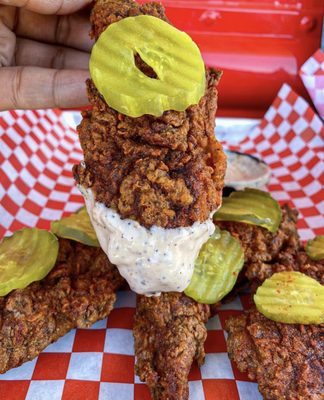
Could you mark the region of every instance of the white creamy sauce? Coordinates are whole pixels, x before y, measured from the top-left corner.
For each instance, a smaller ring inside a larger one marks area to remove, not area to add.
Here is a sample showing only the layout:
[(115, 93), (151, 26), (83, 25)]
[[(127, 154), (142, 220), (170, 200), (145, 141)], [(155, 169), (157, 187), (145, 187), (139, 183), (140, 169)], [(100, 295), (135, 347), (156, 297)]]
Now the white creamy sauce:
[(193, 272), (195, 260), (201, 247), (213, 233), (215, 228), (211, 218), (202, 223), (196, 222), (190, 227), (184, 227), (172, 229), (167, 229), (155, 226), (149, 229), (142, 226), (136, 221), (129, 219), (122, 219), (116, 211), (95, 200), (91, 189), (86, 189), (79, 187), (85, 198), (86, 206), (101, 246), (111, 262), (116, 265), (120, 273), (127, 281), (132, 290), (139, 294), (152, 295), (157, 295), (161, 292), (170, 291), (182, 292), (189, 285)]
[(269, 180), (271, 175), (271, 171), (269, 167), (264, 163), (260, 161), (255, 158), (248, 155), (230, 151), (226, 151), (227, 159), (227, 168), (225, 178), (225, 185), (230, 186), (238, 190), (241, 190), (246, 187), (255, 187), (260, 188), (267, 184)]

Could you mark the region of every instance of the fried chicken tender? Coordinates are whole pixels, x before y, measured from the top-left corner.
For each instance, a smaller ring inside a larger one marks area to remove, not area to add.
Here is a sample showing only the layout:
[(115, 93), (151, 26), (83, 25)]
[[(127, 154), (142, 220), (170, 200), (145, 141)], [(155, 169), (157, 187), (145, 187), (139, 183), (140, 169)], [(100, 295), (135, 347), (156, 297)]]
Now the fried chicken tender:
[[(137, 118), (132, 118), (117, 112), (108, 106), (91, 81), (87, 82), (89, 100), (93, 108), (83, 113), (83, 119), (78, 129), (80, 141), (84, 155), (84, 162), (74, 168), (75, 179), (80, 185), (93, 190), (96, 200), (117, 211), (124, 218), (131, 218), (148, 228), (156, 225), (165, 228), (191, 226), (194, 222), (206, 220), (212, 211), (220, 205), (226, 164), (226, 159), (221, 146), (215, 139), (214, 132), (217, 97), (216, 86), (220, 77), (220, 72), (209, 69), (206, 73), (206, 91), (199, 104), (190, 106), (185, 112), (167, 111), (160, 117), (147, 115)], [(104, 29), (112, 23), (126, 17), (147, 14), (166, 20), (163, 7), (159, 4), (151, 3), (140, 5), (132, 1), (117, 1), (97, 0), (94, 5), (91, 18), (92, 26), (91, 36), (96, 39)], [(136, 55), (137, 67), (152, 78), (156, 77), (155, 72)]]
[(244, 223), (228, 221), (217, 221), (217, 225), (222, 229), (226, 229), (236, 238), (240, 241), (245, 253), (245, 262), (243, 272), (248, 279), (258, 285), (268, 278), (276, 272), (289, 271), (299, 271), (308, 275), (324, 284), (324, 261), (313, 261), (308, 257), (300, 240), (296, 227), (298, 212), (285, 204), (282, 208), (282, 221), (277, 232), (273, 233), (261, 227)]
[(78, 327), (87, 327), (97, 321), (106, 317), (110, 312), (116, 299), (115, 291), (120, 287), (123, 281), (117, 270), (109, 261), (101, 249), (87, 246), (68, 240), (60, 239), (59, 255), (55, 266), (49, 274), (41, 281), (32, 283), (24, 289), (18, 289), (0, 298), (0, 373), (4, 373), (8, 370), (34, 358), (47, 346), (58, 339), (72, 329)]
[(281, 252), (291, 248), (298, 250), (299, 246), (299, 238), (296, 225), (298, 214), (296, 210), (292, 209), (285, 204), (282, 208), (282, 221), (277, 231), (273, 233), (262, 227), (255, 225), (232, 221), (216, 221), (216, 224), (222, 229), (228, 230), (233, 236), (239, 240), (243, 248), (245, 256), (245, 262), (248, 270), (251, 265), (270, 262), (276, 258)]
[(203, 363), (205, 355), (204, 348), (207, 332), (205, 325), (209, 317), (209, 306), (200, 304), (180, 293), (163, 293), (158, 297), (138, 296), (136, 313), (133, 331), (135, 340), (135, 354), (137, 358), (136, 371), (142, 381), (146, 383), (150, 389), (153, 400), (187, 400), (189, 395), (188, 382), (188, 375), (193, 361), (197, 360), (199, 366)]
[[(296, 325), (272, 322), (254, 309), (252, 309), (242, 315), (229, 318), (226, 322), (226, 329), (229, 333), (227, 344), (229, 356), (237, 365), (240, 371), (247, 371), (250, 378), (258, 382), (260, 392), (266, 400), (318, 400), (323, 398), (324, 386), (324, 366), (323, 362), (324, 348), (324, 326), (310, 325)], [(282, 206), (283, 217), (277, 233), (272, 233), (261, 227), (237, 222), (216, 222), (222, 229), (226, 229), (240, 241), (245, 253), (245, 262), (243, 272), (252, 285), (252, 292), (266, 279), (277, 272), (296, 270), (306, 274), (324, 284), (324, 261), (312, 261), (307, 255), (299, 239), (296, 224), (298, 215), (296, 210)]]
[(323, 400), (324, 386), (324, 325), (301, 325), (277, 323), (266, 318), (255, 309), (252, 309), (241, 315), (229, 318), (226, 322), (226, 329), (229, 333), (227, 344), (229, 356), (237, 365), (240, 371), (247, 371), (250, 379), (257, 380), (260, 392), (266, 400)]

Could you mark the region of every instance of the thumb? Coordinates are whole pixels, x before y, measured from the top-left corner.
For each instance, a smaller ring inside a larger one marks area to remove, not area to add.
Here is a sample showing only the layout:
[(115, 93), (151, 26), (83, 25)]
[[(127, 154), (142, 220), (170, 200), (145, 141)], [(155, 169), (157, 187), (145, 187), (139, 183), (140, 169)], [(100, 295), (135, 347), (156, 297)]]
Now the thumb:
[(5, 67), (0, 69), (0, 83), (1, 91), (4, 95), (0, 97), (0, 111), (12, 109), (21, 109), (58, 108), (70, 108), (83, 106), (88, 104), (85, 81), (89, 76), (89, 72), (84, 70), (59, 70), (35, 67)]
[(93, 0), (0, 0), (0, 4), (11, 6), (22, 7), (34, 12), (42, 14), (69, 14), (74, 12), (82, 8), (86, 5), (90, 4)]

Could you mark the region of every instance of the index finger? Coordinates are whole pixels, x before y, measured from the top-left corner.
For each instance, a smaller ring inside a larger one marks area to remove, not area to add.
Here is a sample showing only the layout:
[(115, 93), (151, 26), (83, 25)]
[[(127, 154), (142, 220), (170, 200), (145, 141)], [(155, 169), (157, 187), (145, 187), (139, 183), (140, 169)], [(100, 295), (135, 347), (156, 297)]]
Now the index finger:
[(32, 11), (43, 14), (67, 14), (72, 13), (82, 8), (86, 5), (91, 3), (92, 0), (0, 0), (0, 4), (25, 8)]
[(0, 68), (0, 85), (2, 92), (6, 94), (0, 98), (0, 111), (15, 109), (28, 109), (51, 108), (58, 107), (63, 108), (67, 108), (83, 106), (88, 104), (85, 81), (89, 76), (88, 71), (82, 70), (59, 70), (35, 67), (26, 66), (22, 67), (6, 67)]

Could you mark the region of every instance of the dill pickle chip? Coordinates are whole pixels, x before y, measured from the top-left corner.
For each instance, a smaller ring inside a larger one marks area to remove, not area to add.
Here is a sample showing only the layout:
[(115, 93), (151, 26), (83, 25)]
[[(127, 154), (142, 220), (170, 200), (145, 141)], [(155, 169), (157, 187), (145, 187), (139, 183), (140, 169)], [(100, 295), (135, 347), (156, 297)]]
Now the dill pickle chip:
[(265, 280), (259, 288), (254, 296), (254, 300), (258, 311), (268, 318), (277, 322), (296, 324), (320, 324), (324, 322), (324, 287), (314, 279), (304, 274), (294, 271), (287, 271), (273, 274), (270, 278)]
[(237, 279), (238, 275), (244, 264), (244, 253), (239, 241), (232, 237), (230, 233), (224, 230), (219, 231), (217, 228), (215, 232), (210, 238), (202, 247), (195, 264), (194, 272), (189, 286), (185, 289), (185, 294), (198, 302), (208, 304), (215, 304), (231, 291)]
[(0, 244), (0, 296), (5, 296), (13, 290), (27, 287), (31, 283), (43, 279), (50, 271), (54, 266), (57, 259), (59, 244), (55, 235), (47, 231), (34, 228), (24, 228), (14, 233), (11, 237), (5, 237)]
[(261, 226), (267, 229), (271, 232), (276, 232), (281, 222), (282, 216), (282, 212), (280, 206), (277, 201), (273, 199), (269, 193), (257, 189), (247, 188), (243, 191), (236, 191), (231, 193), (229, 197), (223, 198), (222, 205), (218, 211), (214, 215), (214, 220), (233, 221), (241, 222)]
[(76, 241), (84, 244), (90, 246), (96, 247), (100, 247), (98, 240), (87, 211), (85, 206), (80, 209), (80, 210), (73, 214), (60, 220), (51, 223), (51, 231), (59, 237)]
[[(205, 91), (205, 66), (198, 47), (187, 34), (158, 18), (147, 15), (142, 15), (123, 19), (110, 25), (99, 37), (92, 50), (90, 61), (90, 75), (95, 85), (106, 101), (108, 105), (119, 112), (132, 117), (137, 117), (147, 114), (158, 116), (162, 115), (164, 111), (171, 110), (184, 111), (188, 106), (198, 103)], [(146, 75), (136, 66), (134, 55), (139, 55), (144, 62), (153, 69), (157, 76), (157, 80)]]
[(324, 260), (324, 236), (322, 235), (318, 235), (320, 236), (317, 236), (313, 239), (308, 241), (306, 245), (306, 252), (309, 257), (314, 260)]

